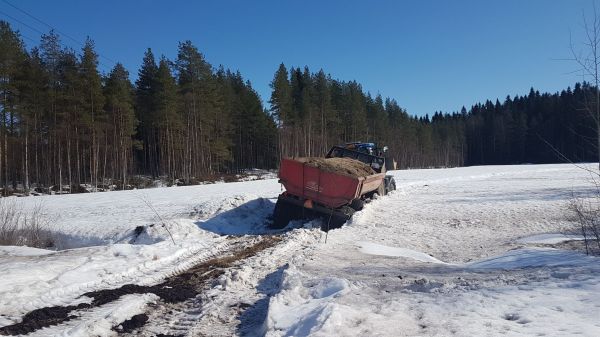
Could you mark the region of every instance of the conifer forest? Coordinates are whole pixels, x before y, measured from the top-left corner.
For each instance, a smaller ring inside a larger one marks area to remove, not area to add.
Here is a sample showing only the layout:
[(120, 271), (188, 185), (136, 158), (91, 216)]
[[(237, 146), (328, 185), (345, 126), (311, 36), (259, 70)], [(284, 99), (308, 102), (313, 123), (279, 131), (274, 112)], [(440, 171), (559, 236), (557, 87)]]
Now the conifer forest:
[(59, 35), (51, 31), (42, 37), (38, 45), (28, 49), (19, 33), (6, 22), (0, 22), (0, 183), (3, 193), (40, 186), (67, 186), (75, 192), (81, 184), (102, 185), (109, 182), (123, 188), (130, 188), (139, 176), (159, 177), (193, 184), (218, 174), (237, 173), (252, 168), (276, 169), (282, 156), (321, 156), (334, 144), (355, 141), (371, 141), (388, 147), (399, 168), (450, 167), (472, 165), (597, 161), (595, 122), (585, 108), (595, 88), (584, 82), (556, 93), (541, 93), (532, 88), (527, 95), (490, 100), (452, 112), (438, 112), (417, 116), (402, 108), (402, 102), (366, 92), (356, 80), (338, 80), (325, 71), (275, 64), (270, 97), (261, 98), (240, 72), (209, 64), (199, 49), (189, 41), (180, 42), (175, 59), (154, 55), (150, 47), (146, 51), (140, 68), (133, 77), (119, 62), (106, 74), (99, 72), (99, 59), (92, 40), (88, 39), (81, 51), (63, 47)]

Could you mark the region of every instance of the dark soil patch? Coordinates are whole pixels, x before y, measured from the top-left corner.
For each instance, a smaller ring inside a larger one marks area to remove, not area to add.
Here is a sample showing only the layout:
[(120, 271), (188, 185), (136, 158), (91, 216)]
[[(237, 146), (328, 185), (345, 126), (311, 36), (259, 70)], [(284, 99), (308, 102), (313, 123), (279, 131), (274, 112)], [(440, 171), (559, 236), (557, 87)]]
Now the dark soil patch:
[(363, 177), (375, 174), (375, 172), (369, 165), (357, 160), (349, 158), (330, 158), (308, 157), (303, 158), (296, 158), (294, 159), (304, 163), (309, 166), (316, 167), (323, 171), (344, 175), (355, 177)]
[(24, 316), (22, 322), (8, 326), (0, 327), (0, 334), (5, 335), (24, 335), (45, 327), (58, 324), (77, 317), (77, 316), (69, 314), (73, 311), (83, 309), (90, 307), (92, 305), (85, 303), (83, 303), (76, 306), (66, 306), (48, 307), (35, 310), (28, 313)]
[(131, 294), (139, 294), (152, 293), (160, 297), (164, 301), (168, 303), (174, 303), (181, 302), (189, 298), (196, 296), (197, 294), (191, 286), (184, 284), (175, 284), (169, 280), (160, 284), (152, 286), (143, 286), (132, 284), (127, 284), (119, 288), (102, 290), (86, 293), (83, 296), (93, 297), (92, 306), (98, 306), (115, 301), (124, 295)]
[(117, 326), (112, 328), (112, 330), (121, 333), (128, 333), (132, 332), (136, 329), (145, 325), (148, 320), (148, 316), (145, 314), (138, 314), (123, 322)]
[[(47, 326), (56, 325), (77, 317), (72, 312), (99, 306), (118, 300), (121, 296), (129, 294), (136, 294), (153, 293), (166, 303), (178, 303), (197, 296), (207, 282), (225, 273), (223, 269), (231, 267), (234, 263), (252, 256), (274, 245), (282, 239), (276, 236), (264, 237), (264, 238), (256, 244), (233, 251), (231, 255), (212, 259), (195, 266), (181, 274), (174, 276), (159, 284), (151, 286), (143, 286), (132, 284), (127, 284), (119, 288), (102, 290), (86, 293), (82, 295), (93, 299), (91, 303), (83, 303), (76, 306), (64, 306), (48, 307), (35, 310), (26, 314), (21, 322), (8, 326), (0, 327), (0, 335), (14, 335), (27, 334)], [(139, 317), (131, 322), (125, 321), (121, 325), (125, 324), (132, 325), (134, 330), (144, 325), (146, 321), (142, 322), (143, 318)]]

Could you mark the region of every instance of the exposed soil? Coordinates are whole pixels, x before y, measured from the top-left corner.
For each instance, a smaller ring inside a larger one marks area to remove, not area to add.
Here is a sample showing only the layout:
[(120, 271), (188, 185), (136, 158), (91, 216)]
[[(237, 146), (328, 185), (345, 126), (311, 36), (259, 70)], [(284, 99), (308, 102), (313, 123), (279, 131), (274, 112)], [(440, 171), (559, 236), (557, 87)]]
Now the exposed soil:
[(0, 335), (20, 335), (27, 334), (47, 326), (55, 325), (72, 319), (78, 317), (74, 315), (69, 315), (73, 311), (88, 308), (92, 305), (85, 303), (83, 303), (76, 306), (62, 306), (41, 308), (30, 312), (25, 315), (21, 323), (5, 326), (0, 328)]
[[(278, 243), (281, 239), (276, 236), (264, 236), (262, 240), (253, 245), (233, 250), (230, 255), (209, 260), (195, 266), (181, 274), (174, 276), (159, 284), (151, 286), (143, 286), (132, 284), (127, 284), (115, 289), (107, 289), (86, 293), (82, 295), (93, 299), (91, 303), (84, 303), (74, 306), (60, 306), (37, 309), (26, 314), (21, 322), (11, 325), (0, 327), (0, 335), (16, 335), (27, 334), (45, 327), (59, 324), (77, 317), (74, 312), (78, 310), (96, 307), (112, 302), (127, 294), (136, 294), (153, 293), (166, 303), (178, 303), (197, 296), (207, 282), (219, 276), (224, 273), (224, 269), (232, 266), (237, 262), (252, 256)], [(144, 325), (146, 322), (141, 315), (134, 320), (133, 318), (122, 323), (123, 332), (127, 332), (124, 328), (129, 327), (133, 330)]]
[(145, 325), (148, 320), (148, 315), (144, 314), (138, 314), (123, 322), (117, 326), (112, 328), (112, 330), (113, 330), (120, 333), (128, 333), (132, 332), (136, 329)]
[(355, 177), (363, 177), (375, 174), (375, 172), (369, 165), (357, 160), (349, 158), (330, 158), (309, 157), (295, 158), (295, 159), (310, 166), (316, 167), (323, 171), (344, 175)]

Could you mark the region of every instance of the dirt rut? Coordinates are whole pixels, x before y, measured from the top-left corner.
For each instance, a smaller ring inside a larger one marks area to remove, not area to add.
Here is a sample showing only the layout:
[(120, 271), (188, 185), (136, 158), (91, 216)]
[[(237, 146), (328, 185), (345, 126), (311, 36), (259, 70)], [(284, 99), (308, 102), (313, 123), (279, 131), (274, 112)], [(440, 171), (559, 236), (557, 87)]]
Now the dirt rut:
[[(165, 303), (178, 303), (197, 296), (207, 282), (214, 279), (224, 273), (226, 268), (233, 266), (237, 262), (243, 260), (277, 244), (281, 239), (276, 236), (263, 236), (258, 242), (249, 246), (242, 245), (228, 252), (229, 254), (205, 261), (180, 274), (167, 279), (159, 284), (151, 286), (143, 286), (132, 284), (127, 284), (115, 289), (108, 289), (85, 293), (81, 295), (92, 298), (91, 303), (84, 303), (72, 306), (59, 306), (42, 308), (30, 312), (25, 315), (20, 323), (6, 326), (0, 328), (0, 335), (18, 335), (27, 334), (48, 326), (56, 325), (78, 317), (76, 311), (100, 306), (114, 301), (127, 294), (137, 294), (152, 293), (158, 296)], [(118, 332), (129, 332), (132, 327), (136, 328), (146, 323), (144, 313), (133, 320), (128, 320), (112, 328)]]

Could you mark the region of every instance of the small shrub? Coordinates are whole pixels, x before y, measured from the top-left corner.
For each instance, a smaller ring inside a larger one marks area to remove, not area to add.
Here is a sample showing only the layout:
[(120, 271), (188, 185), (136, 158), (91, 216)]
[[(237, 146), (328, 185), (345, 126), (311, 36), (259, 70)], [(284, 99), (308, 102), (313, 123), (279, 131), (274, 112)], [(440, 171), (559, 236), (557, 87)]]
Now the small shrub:
[(25, 210), (22, 205), (12, 198), (0, 198), (0, 245), (26, 246), (40, 248), (46, 248), (54, 246), (54, 239), (50, 227), (51, 221), (44, 213), (44, 208), (41, 203), (36, 205), (30, 210)]
[(579, 226), (579, 230), (583, 236), (586, 252), (589, 255), (600, 255), (600, 191), (596, 199), (578, 199), (574, 198), (571, 202), (570, 208), (574, 213), (576, 217), (576, 221)]
[(136, 175), (129, 178), (128, 182), (133, 188), (140, 189), (148, 188), (153, 187), (154, 183), (152, 179), (149, 177), (137, 175)]

